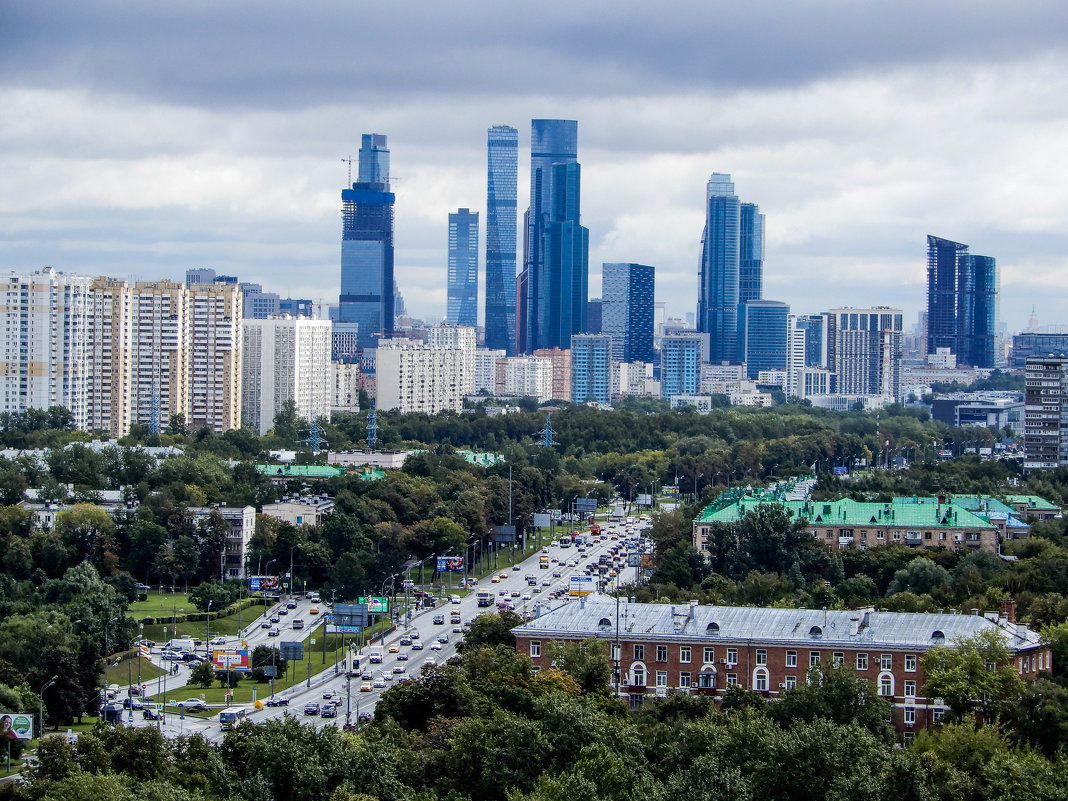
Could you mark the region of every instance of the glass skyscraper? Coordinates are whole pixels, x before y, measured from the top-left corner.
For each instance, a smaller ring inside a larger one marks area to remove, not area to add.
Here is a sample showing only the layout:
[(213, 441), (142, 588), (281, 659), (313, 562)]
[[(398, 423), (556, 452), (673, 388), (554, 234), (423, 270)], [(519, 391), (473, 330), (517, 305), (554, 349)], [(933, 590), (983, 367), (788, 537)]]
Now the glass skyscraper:
[(986, 368), (995, 367), (995, 342), (997, 326), (998, 295), (995, 258), (969, 254), (968, 245), (928, 235), (928, 287), (927, 354), (935, 353), (937, 348), (949, 348), (956, 356), (959, 364)]
[(460, 208), (449, 216), (447, 307), (447, 323), (453, 325), (476, 327), (477, 321), (479, 215), (466, 208)]
[(729, 174), (713, 173), (707, 185), (706, 198), (706, 222), (702, 236), (699, 272), (699, 291), (697, 313), (698, 331), (710, 334), (710, 361), (737, 361), (737, 320), (740, 274), (740, 202)]
[(488, 349), (503, 349), (509, 357), (516, 354), (516, 313), (517, 203), (518, 130), (512, 127), (503, 125), (491, 127), (488, 132), (488, 146), (486, 246), (485, 344)]
[(629, 362), (652, 362), (654, 358), (653, 337), (654, 270), (652, 266), (628, 263), (603, 263), (602, 268), (602, 310), (601, 331), (612, 337), (612, 356), (616, 361)]
[(373, 347), (378, 337), (391, 335), (394, 327), (394, 196), (389, 187), (389, 154), (385, 135), (363, 134), (359, 156), (358, 181), (342, 192), (343, 239), (338, 322), (358, 324), (357, 341), (359, 347)]
[(741, 359), (746, 365), (749, 380), (756, 379), (761, 370), (785, 370), (787, 365), (787, 324), (789, 313), (789, 305), (778, 301), (758, 299), (739, 304), (739, 347)]
[(760, 213), (758, 205), (750, 203), (740, 203), (739, 277), (739, 303), (762, 298), (762, 279), (764, 255), (764, 215)]
[(586, 303), (588, 292), (588, 230), (580, 225), (580, 168), (577, 162), (577, 122), (573, 120), (536, 120), (532, 121), (530, 204), (525, 219), (524, 266), (517, 283), (517, 351), (527, 353), (539, 348), (568, 347), (572, 334), (581, 332), (586, 322)]

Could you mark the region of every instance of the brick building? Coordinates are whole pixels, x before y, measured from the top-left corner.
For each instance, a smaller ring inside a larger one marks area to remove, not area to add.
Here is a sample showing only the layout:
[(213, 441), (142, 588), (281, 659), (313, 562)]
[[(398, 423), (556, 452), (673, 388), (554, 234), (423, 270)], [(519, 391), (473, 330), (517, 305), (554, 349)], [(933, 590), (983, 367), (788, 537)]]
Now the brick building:
[(827, 662), (846, 665), (873, 684), (894, 707), (893, 723), (906, 735), (940, 720), (946, 708), (921, 693), (926, 680), (920, 660), (931, 646), (947, 645), (990, 629), (1000, 633), (1022, 678), (1032, 679), (1052, 666), (1050, 650), (1037, 633), (1015, 622), (1014, 602), (1006, 601), (1001, 612), (981, 615), (896, 613), (872, 610), (821, 610), (703, 606), (696, 604), (638, 604), (594, 594), (579, 600), (573, 600), (514, 629), (518, 652), (529, 654), (538, 669), (550, 668), (547, 645), (553, 641), (578, 641), (593, 638), (608, 641), (617, 693), (638, 707), (647, 695), (665, 695), (669, 689), (721, 697), (731, 684), (759, 692), (770, 699), (806, 680), (808, 668)]

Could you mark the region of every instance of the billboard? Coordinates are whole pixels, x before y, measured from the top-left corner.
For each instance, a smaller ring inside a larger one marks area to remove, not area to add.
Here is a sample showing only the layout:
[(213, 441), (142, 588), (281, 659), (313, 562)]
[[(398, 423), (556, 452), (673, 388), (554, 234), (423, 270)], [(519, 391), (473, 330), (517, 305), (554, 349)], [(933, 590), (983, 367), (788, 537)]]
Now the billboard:
[(591, 576), (576, 576), (574, 575), (570, 577), (569, 588), (569, 596), (582, 596), (590, 594), (594, 591), (594, 578)]
[(367, 609), (367, 613), (374, 614), (388, 614), (389, 610), (389, 598), (385, 596), (360, 596), (357, 603), (366, 605)]
[(33, 740), (33, 724), (34, 718), (33, 714), (0, 711), (0, 742), (7, 740)]
[(363, 627), (367, 625), (367, 619), (368, 609), (367, 605), (363, 603), (353, 604), (343, 604), (339, 603), (334, 605), (333, 613), (328, 621), (338, 626), (352, 626)]
[(539, 513), (533, 514), (533, 526), (538, 527), (549, 527), (551, 519), (549, 514)]
[(212, 663), (216, 670), (235, 671), (250, 671), (249, 651), (245, 650), (234, 651), (214, 650), (212, 654)]
[(289, 661), (302, 661), (304, 654), (304, 645), (303, 641), (282, 641), (279, 648), (281, 657)]
[(597, 498), (582, 497), (584, 498), (576, 498), (574, 502), (575, 511), (579, 513), (592, 513), (596, 512), (597, 506)]
[(490, 537), (491, 541), (498, 543), (516, 543), (516, 530), (515, 526), (494, 526)]
[(439, 556), (437, 559), (437, 572), (463, 572), (464, 568), (464, 556)]
[(653, 495), (645, 493), (637, 494), (636, 503), (640, 506), (649, 507), (653, 505)]
[(270, 591), (274, 591), (278, 589), (278, 582), (279, 580), (277, 576), (253, 576), (249, 578), (250, 584), (250, 592)]

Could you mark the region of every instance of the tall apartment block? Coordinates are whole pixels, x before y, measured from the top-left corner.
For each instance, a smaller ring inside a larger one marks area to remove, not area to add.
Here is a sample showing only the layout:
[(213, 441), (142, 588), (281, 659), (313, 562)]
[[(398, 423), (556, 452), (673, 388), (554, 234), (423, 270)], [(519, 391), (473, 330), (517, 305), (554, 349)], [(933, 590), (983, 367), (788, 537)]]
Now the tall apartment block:
[(394, 237), (394, 211), (395, 195), (390, 191), (389, 174), (390, 152), (384, 135), (364, 133), (359, 154), (358, 181), (342, 192), (342, 222), (341, 284), (337, 320), (343, 323), (356, 323), (358, 327), (356, 334), (359, 347), (373, 347), (379, 337), (392, 335), (395, 322)]
[(865, 309), (849, 308), (832, 309), (827, 314), (828, 368), (834, 372), (836, 379), (836, 393), (843, 395), (863, 395), (901, 398), (901, 371), (903, 314), (901, 310), (887, 307), (874, 307)]
[(461, 411), (465, 391), (465, 354), (459, 349), (438, 348), (403, 338), (379, 340), (376, 353), (377, 407), (381, 409), (395, 409), (401, 412), (417, 412), (432, 415), (442, 411)]
[(701, 365), (709, 360), (710, 343), (708, 333), (696, 333), (688, 335), (668, 335), (661, 338), (661, 361), (660, 376), (662, 397), (667, 399), (680, 394), (695, 394), (699, 391)]
[(1024, 423), (1025, 469), (1051, 469), (1068, 464), (1068, 357), (1027, 357), (1025, 368), (1025, 398)]
[(504, 350), (508, 356), (515, 355), (516, 315), (517, 204), (518, 130), (510, 126), (492, 126), (488, 131), (487, 150), (486, 281), (485, 304), (485, 348)]
[(546, 402), (553, 399), (553, 367), (551, 359), (531, 356), (506, 358), (499, 363), (501, 378), (499, 382), (501, 394), (508, 396), (523, 397), (527, 396), (537, 398), (539, 402)]
[(243, 369), (242, 416), (245, 423), (264, 435), (273, 425), (274, 419), (286, 401), (294, 401), (298, 416), (309, 421), (329, 416), (334, 399), (333, 394), (334, 371), (331, 359), (331, 325), (329, 321), (298, 318), (246, 319), (243, 324)]
[(538, 349), (534, 351), (532, 355), (537, 358), (548, 359), (552, 367), (552, 381), (551, 398), (558, 400), (571, 400), (571, 353), (569, 349), (555, 348)]
[(957, 358), (957, 364), (988, 368), (996, 367), (995, 344), (997, 332), (998, 296), (996, 261), (991, 257), (968, 254), (968, 245), (928, 235), (927, 354), (935, 354), (938, 348), (948, 348)]
[(430, 347), (449, 349), (460, 349), (464, 355), (464, 392), (469, 394), (474, 392), (476, 340), (476, 331), (474, 326), (456, 325), (431, 326), (427, 331), (427, 343)]
[(653, 335), (654, 270), (652, 266), (629, 263), (603, 263), (602, 268), (601, 332), (612, 338), (612, 359), (622, 362), (652, 362), (654, 358)]
[(571, 338), (571, 401), (579, 403), (594, 401), (605, 404), (610, 402), (612, 354), (613, 341), (611, 336), (604, 334), (577, 334)]
[(710, 335), (710, 361), (737, 361), (737, 321), (740, 275), (740, 203), (729, 174), (713, 173), (706, 187), (706, 220), (701, 240), (697, 318), (697, 330)]
[(479, 215), (466, 208), (461, 208), (449, 214), (448, 223), (447, 323), (453, 325), (477, 327)]

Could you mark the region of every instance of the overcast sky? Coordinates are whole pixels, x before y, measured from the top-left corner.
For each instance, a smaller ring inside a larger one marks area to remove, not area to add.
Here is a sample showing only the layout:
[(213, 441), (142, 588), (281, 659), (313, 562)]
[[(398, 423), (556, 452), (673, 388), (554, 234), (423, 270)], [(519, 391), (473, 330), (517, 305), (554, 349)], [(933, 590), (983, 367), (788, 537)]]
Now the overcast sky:
[(973, 0), (754, 2), (392, 2), (127, 2), (36, 0), (0, 3), (0, 266), (24, 272), (50, 265), (65, 273), (180, 279), (188, 267), (212, 267), (281, 294), (336, 303), (340, 269), (340, 192), (364, 131), (388, 135), (396, 200), (396, 275), (411, 314), (429, 319), (444, 315), (448, 213), (463, 206), (485, 213), (486, 128), (505, 123), (520, 129), (520, 215), (526, 206), (531, 117), (578, 119), (583, 222), (590, 230), (590, 294), (600, 296), (600, 263), (629, 260), (656, 266), (656, 296), (674, 316), (694, 311), (705, 183), (713, 171), (731, 173), (741, 200), (758, 203), (767, 218), (765, 295), (808, 313), (840, 305), (898, 304), (910, 325), (925, 306), (927, 233), (969, 243), (971, 252), (998, 258), (1003, 318), (1011, 330), (1023, 327), (1033, 304), (1041, 323), (1067, 323), (1068, 279), (1068, 3)]

